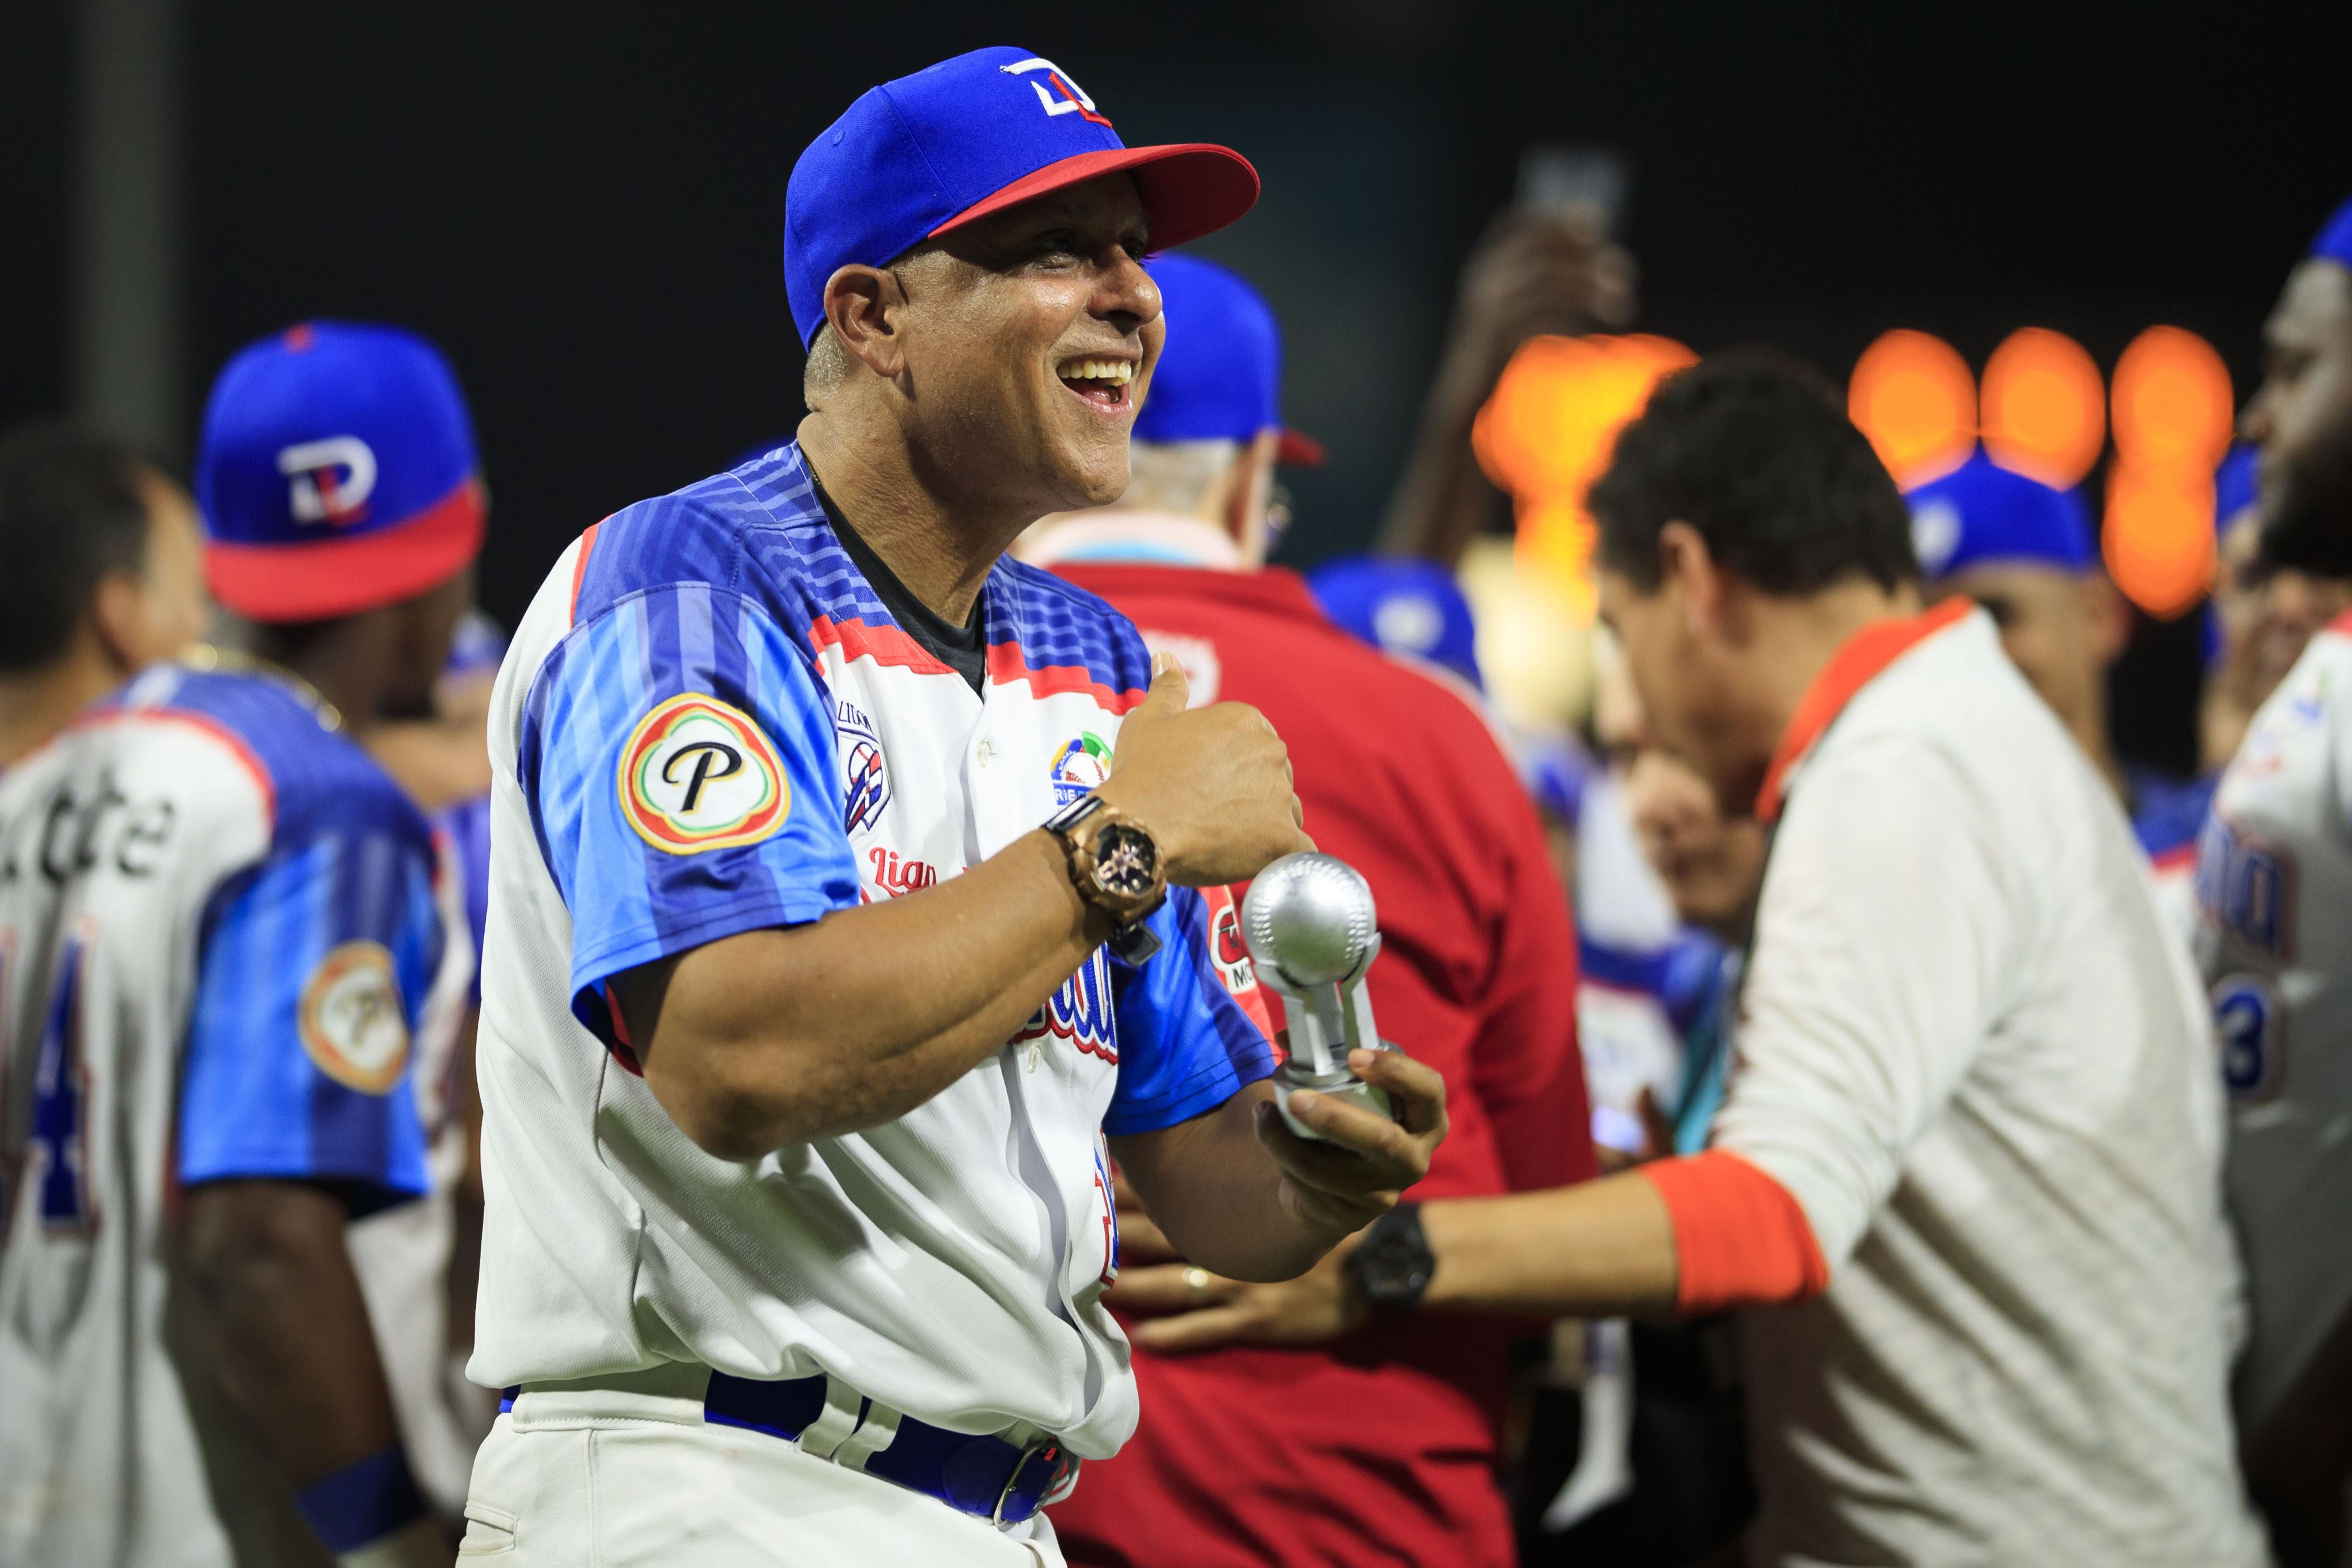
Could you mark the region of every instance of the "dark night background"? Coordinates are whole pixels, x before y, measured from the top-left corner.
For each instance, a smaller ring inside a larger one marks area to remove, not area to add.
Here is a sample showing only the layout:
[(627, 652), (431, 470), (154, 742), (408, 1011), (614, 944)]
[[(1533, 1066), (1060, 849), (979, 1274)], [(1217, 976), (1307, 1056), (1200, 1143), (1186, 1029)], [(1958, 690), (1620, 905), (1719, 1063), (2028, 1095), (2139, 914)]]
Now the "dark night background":
[[(732, 3), (340, 5), (244, 0), (185, 9), (188, 378), (181, 402), (190, 431), (208, 375), (239, 343), (310, 314), (394, 320), (424, 330), (451, 352), (475, 406), (496, 503), (481, 580), (486, 605), (510, 623), (564, 540), (618, 505), (692, 480), (798, 418), (798, 361), (779, 269), (782, 191), (797, 151), (866, 86), (972, 46), (1018, 42), (1066, 67), (1129, 141), (1221, 140), (1244, 151), (1266, 179), (1258, 211), (1199, 248), (1248, 272), (1281, 311), (1288, 335), (1288, 413), (1331, 448), (1328, 469), (1291, 477), (1300, 516), (1285, 556), (1302, 562), (1367, 540), (1402, 457), (1465, 249), (1511, 193), (1519, 148), (1536, 137), (1615, 145), (1637, 169), (1625, 236), (1643, 267), (1642, 326), (1706, 349), (1766, 340), (1841, 375), (1876, 332), (1902, 324), (1944, 334), (1976, 363), (2015, 325), (2045, 324), (2080, 338), (2105, 369), (2142, 326), (2167, 320), (2205, 334), (2229, 361), (2242, 401), (2255, 382), (2260, 323), (2286, 270), (2352, 178), (2347, 13), (2341, 7), (1551, 5), (1282, 0), (1150, 8), (902, 3), (887, 8)], [(71, 21), (65, 0), (0, 4), (0, 421), (59, 409), (67, 400)], [(2194, 619), (2144, 633), (2116, 683), (2126, 747), (2185, 762)]]

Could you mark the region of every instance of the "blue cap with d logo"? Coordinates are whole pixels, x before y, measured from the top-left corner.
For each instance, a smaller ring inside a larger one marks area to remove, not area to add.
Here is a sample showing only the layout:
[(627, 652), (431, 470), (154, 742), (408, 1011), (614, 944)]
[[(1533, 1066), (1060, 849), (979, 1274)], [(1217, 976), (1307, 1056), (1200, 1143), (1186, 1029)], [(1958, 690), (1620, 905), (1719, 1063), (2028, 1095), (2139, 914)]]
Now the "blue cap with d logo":
[(922, 241), (1050, 192), (1115, 172), (1132, 174), (1150, 220), (1153, 246), (1174, 245), (1220, 228), (1244, 214), (1256, 199), (1260, 182), (1251, 164), (1229, 148), (1198, 143), (1127, 148), (1101, 107), (1055, 64), (1019, 47), (978, 49), (870, 89), (802, 153), (788, 183), (783, 265), (792, 310), (804, 346), (823, 324), (823, 290), (834, 272), (845, 265), (884, 266)]
[(447, 580), (479, 551), (486, 513), (471, 419), (453, 371), (436, 350), (417, 335), (388, 326), (319, 321), (298, 326), (242, 349), (221, 371), (206, 402), (194, 486), (206, 537), (206, 573), (214, 594), (225, 606), (254, 620), (279, 622), (326, 619), (401, 601)]

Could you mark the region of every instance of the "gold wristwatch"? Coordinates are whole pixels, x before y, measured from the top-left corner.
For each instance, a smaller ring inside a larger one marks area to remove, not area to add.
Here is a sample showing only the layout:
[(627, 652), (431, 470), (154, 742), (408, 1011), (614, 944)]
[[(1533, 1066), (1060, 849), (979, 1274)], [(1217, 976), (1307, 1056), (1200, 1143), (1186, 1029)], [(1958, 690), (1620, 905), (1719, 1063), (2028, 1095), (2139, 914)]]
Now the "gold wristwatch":
[(1159, 845), (1148, 830), (1091, 790), (1055, 813), (1043, 826), (1064, 842), (1072, 883), (1084, 899), (1109, 915), (1116, 926), (1108, 944), (1116, 956), (1132, 964), (1144, 963), (1158, 948), (1159, 941), (1143, 923), (1165, 901), (1166, 883)]

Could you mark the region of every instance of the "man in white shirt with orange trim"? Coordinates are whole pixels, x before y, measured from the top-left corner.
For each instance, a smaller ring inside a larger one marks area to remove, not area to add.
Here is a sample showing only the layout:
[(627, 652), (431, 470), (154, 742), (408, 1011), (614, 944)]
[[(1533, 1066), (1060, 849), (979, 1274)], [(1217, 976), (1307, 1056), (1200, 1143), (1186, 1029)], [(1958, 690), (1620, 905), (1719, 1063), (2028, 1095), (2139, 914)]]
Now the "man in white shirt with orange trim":
[[(1600, 524), (1600, 607), (1620, 637), (1656, 739), (1700, 771), (1723, 804), (1774, 825), (1729, 1079), (1707, 1150), (1570, 1188), (1420, 1206), (1433, 1265), (1423, 1308), (1585, 1315), (1738, 1309), (1759, 1505), (1746, 1551), (1754, 1563), (2260, 1564), (2267, 1555), (2235, 1470), (2225, 1382), (2234, 1290), (2219, 1197), (2222, 1113), (2200, 995), (2113, 792), (2007, 659), (1989, 617), (1960, 601), (1922, 615), (1906, 507), (1832, 393), (1807, 372), (1769, 359), (1727, 355), (1668, 381), (1625, 434), (1589, 503)], [(1295, 1300), (1317, 1280), (1262, 1291)]]

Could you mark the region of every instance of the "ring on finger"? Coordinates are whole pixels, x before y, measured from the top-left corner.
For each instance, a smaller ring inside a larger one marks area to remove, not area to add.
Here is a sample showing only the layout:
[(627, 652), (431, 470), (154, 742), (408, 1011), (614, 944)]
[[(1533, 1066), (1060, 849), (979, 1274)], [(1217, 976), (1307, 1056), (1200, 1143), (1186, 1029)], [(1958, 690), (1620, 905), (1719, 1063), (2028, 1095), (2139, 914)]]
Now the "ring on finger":
[(1191, 1301), (1196, 1305), (1204, 1303), (1208, 1298), (1209, 1275), (1206, 1270), (1197, 1266), (1188, 1266), (1183, 1272), (1183, 1281)]

